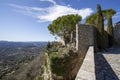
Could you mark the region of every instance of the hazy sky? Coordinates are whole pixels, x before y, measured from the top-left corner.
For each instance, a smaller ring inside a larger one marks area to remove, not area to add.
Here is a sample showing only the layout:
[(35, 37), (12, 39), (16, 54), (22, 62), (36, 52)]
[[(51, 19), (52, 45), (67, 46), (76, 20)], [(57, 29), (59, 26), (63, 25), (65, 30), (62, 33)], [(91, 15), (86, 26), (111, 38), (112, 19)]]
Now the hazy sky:
[(113, 18), (113, 22), (115, 23), (118, 21), (120, 21), (120, 0), (82, 0), (0, 0), (0, 40), (17, 41), (52, 41), (54, 40), (54, 36), (51, 35), (48, 30), (47, 27), (53, 20), (60, 16), (68, 14), (77, 14), (81, 15), (83, 19), (82, 22), (84, 22), (85, 18), (96, 11), (96, 4), (98, 3), (101, 5), (102, 9), (112, 8), (117, 11), (117, 13)]

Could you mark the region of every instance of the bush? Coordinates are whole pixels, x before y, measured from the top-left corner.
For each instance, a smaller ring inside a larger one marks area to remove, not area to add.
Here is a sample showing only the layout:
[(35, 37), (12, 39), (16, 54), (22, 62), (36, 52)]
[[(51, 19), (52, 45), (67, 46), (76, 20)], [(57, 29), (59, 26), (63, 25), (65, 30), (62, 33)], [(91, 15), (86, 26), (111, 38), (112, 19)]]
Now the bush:
[(52, 42), (50, 43), (49, 41), (45, 48), (45, 52), (49, 54), (52, 52), (58, 52), (59, 48), (62, 47), (62, 44), (58, 42)]
[(69, 55), (65, 54), (63, 54), (63, 55), (57, 52), (53, 52), (55, 53), (50, 54), (51, 68), (52, 72), (57, 75), (60, 76), (62, 76), (64, 80), (65, 79), (66, 79), (68, 75), (69, 71), (68, 68), (69, 68), (68, 64), (69, 66), (70, 60), (71, 60)]

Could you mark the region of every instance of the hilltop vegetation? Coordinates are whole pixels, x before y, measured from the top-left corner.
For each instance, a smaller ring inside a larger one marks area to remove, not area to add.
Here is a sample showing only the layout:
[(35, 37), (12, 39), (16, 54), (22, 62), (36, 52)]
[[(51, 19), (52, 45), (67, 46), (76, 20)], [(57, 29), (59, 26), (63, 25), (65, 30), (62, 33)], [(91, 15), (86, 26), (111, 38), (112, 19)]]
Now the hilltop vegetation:
[(47, 52), (48, 56), (45, 57), (45, 66), (47, 67), (48, 64), (46, 60), (48, 59), (50, 63), (50, 67), (52, 68), (50, 68), (52, 72), (52, 74), (51, 74), (53, 79), (57, 80), (61, 79), (59, 80), (68, 80), (75, 79), (72, 77), (75, 77), (74, 74), (71, 73), (73, 69), (72, 67), (74, 67), (73, 62), (75, 60), (75, 56), (78, 55), (74, 52), (75, 50), (75, 44), (73, 43), (66, 45), (68, 46), (63, 46), (61, 43), (57, 42), (51, 42), (53, 43), (48, 43), (45, 49), (46, 49), (45, 52)]
[[(72, 14), (63, 16), (57, 18), (56, 20), (52, 21), (52, 24), (49, 24), (48, 29), (52, 35), (57, 36), (61, 38), (62, 39), (62, 43), (56, 42), (48, 43), (46, 47), (45, 52), (49, 55), (45, 57), (45, 66), (47, 70), (47, 65), (50, 65), (52, 74), (51, 74), (53, 79), (57, 80), (61, 79), (62, 80), (68, 80), (75, 79), (72, 77), (75, 77), (75, 74), (72, 75), (73, 67), (74, 67), (72, 63), (74, 61), (72, 61), (75, 57), (73, 56), (77, 54), (73, 54), (75, 50), (75, 44), (76, 40), (75, 42), (76, 35), (75, 37), (76, 29), (76, 24), (77, 24), (81, 21), (82, 17), (77, 14), (76, 15)], [(48, 63), (46, 62), (50, 62), (50, 64)], [(49, 60), (51, 61), (46, 61)], [(49, 76), (49, 73), (48, 74)]]
[(72, 14), (71, 15), (67, 15), (60, 17), (59, 16), (56, 20), (52, 21), (52, 24), (49, 24), (48, 29), (49, 30), (51, 34), (56, 35), (61, 38), (62, 38), (65, 45), (68, 43), (75, 41), (74, 40), (74, 38), (72, 38), (76, 36), (74, 36), (76, 28), (76, 24), (77, 24), (81, 21), (82, 17), (77, 14), (76, 15)]

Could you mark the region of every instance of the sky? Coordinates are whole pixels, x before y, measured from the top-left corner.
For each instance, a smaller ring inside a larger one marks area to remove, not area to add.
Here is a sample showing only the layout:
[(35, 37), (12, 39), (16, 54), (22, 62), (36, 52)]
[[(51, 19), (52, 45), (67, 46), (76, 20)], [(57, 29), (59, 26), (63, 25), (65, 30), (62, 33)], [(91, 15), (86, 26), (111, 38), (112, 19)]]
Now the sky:
[(78, 14), (82, 16), (82, 21), (80, 22), (84, 23), (85, 19), (91, 14), (96, 12), (96, 5), (99, 4), (100, 4), (102, 9), (106, 9), (111, 8), (115, 10), (116, 10), (117, 13), (113, 16), (113, 23), (120, 21), (120, 0), (82, 0), (0, 0), (0, 40), (15, 41), (24, 41), (22, 42), (31, 41), (53, 41), (55, 40), (55, 36), (51, 35), (47, 28), (48, 25), (54, 20), (58, 17), (69, 14)]

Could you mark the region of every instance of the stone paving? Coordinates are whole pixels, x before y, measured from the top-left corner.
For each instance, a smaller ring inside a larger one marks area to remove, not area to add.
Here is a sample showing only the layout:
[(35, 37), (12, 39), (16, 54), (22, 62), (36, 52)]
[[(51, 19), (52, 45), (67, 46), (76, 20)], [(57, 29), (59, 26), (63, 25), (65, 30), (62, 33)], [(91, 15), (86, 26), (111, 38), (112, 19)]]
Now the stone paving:
[(78, 73), (75, 80), (120, 80), (120, 48), (115, 47), (107, 49), (105, 50), (107, 51), (102, 52), (98, 52), (94, 54), (93, 55), (92, 47), (88, 50), (88, 53), (87, 53), (82, 65), (79, 71), (78, 72)]
[(99, 52), (96, 54), (95, 55), (95, 66), (96, 80), (120, 80), (120, 48), (114, 47), (115, 48), (110, 48), (105, 51), (107, 52)]

